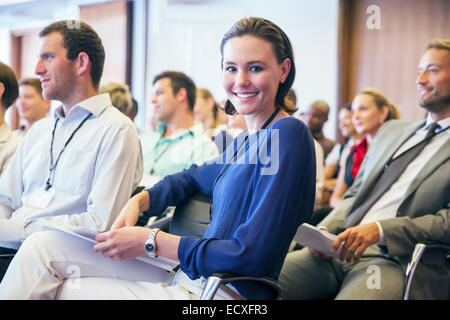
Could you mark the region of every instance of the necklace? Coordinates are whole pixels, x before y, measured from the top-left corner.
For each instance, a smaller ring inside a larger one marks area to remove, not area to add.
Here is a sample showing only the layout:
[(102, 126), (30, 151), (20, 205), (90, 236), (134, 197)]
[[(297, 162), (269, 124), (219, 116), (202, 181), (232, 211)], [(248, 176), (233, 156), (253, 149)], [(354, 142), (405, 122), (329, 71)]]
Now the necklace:
[[(228, 169), (236, 158), (240, 150), (241, 150), (243, 146), (244, 148), (248, 141), (248, 136), (246, 136), (244, 140), (239, 146), (236, 150), (231, 160), (227, 162), (227, 163), (221, 171), (215, 180), (212, 188), (211, 195), (213, 195), (214, 189), (216, 184), (219, 179)], [(280, 110), (281, 109), (277, 108), (275, 110), (265, 123), (263, 125), (260, 129), (266, 129), (267, 127), (273, 120), (276, 117)], [(211, 196), (210, 209), (210, 219), (212, 216), (213, 196)]]

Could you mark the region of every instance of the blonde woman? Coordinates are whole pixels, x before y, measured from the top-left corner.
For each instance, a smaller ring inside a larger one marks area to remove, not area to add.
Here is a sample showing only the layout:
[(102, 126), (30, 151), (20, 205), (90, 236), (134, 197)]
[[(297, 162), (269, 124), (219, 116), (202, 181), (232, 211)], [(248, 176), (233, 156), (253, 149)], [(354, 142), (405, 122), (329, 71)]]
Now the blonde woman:
[(356, 95), (352, 103), (352, 110), (353, 114), (352, 121), (357, 133), (364, 135), (360, 142), (352, 147), (345, 162), (345, 167), (340, 168), (335, 188), (330, 199), (330, 206), (335, 207), (340, 203), (344, 194), (353, 183), (355, 177), (358, 172), (365, 155), (369, 147), (380, 127), (387, 121), (394, 119), (399, 119), (399, 112), (396, 106), (389, 101), (379, 90), (371, 88), (366, 88)]
[(194, 119), (202, 124), (203, 130), (211, 139), (220, 132), (226, 129), (226, 125), (221, 125), (218, 120), (218, 107), (216, 102), (213, 96), (209, 90), (205, 88), (198, 88), (196, 91), (196, 98), (194, 108)]

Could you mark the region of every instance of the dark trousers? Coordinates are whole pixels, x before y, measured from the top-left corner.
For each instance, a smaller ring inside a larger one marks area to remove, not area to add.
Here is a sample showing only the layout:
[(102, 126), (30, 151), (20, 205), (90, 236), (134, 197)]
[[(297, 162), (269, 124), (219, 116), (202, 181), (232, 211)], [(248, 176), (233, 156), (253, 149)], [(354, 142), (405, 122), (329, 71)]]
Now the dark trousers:
[(14, 257), (14, 256), (17, 251), (17, 250), (6, 248), (0, 247), (0, 283), (3, 278), (7, 270), (10, 263)]
[(317, 226), (333, 209), (334, 208), (326, 207), (322, 207), (314, 212), (309, 222), (308, 223), (314, 226)]

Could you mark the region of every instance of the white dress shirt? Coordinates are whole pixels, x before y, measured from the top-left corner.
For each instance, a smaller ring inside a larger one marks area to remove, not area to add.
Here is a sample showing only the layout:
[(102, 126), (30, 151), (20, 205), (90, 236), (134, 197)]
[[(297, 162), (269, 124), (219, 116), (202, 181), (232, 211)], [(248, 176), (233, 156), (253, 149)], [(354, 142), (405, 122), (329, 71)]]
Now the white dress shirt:
[(21, 141), (21, 139), (18, 135), (14, 134), (6, 123), (2, 123), (4, 124), (0, 124), (0, 174), (2, 173), (15, 151), (18, 147)]
[[(40, 231), (46, 220), (62, 225), (75, 225), (98, 231), (108, 230), (142, 178), (142, 153), (136, 129), (132, 121), (112, 105), (108, 94), (101, 94), (82, 101), (71, 109), (64, 118), (62, 106), (55, 110), (54, 117), (43, 119), (34, 124), (23, 140), (7, 169), (0, 178), (0, 246), (13, 248), (17, 248), (27, 235), (35, 231)], [(56, 126), (53, 144), (53, 163), (55, 163), (64, 145), (74, 131), (90, 113), (93, 113), (74, 135), (72, 139), (63, 152), (51, 177), (52, 187), (46, 192), (44, 188), (49, 175), (51, 141), (56, 119), (59, 119)]]
[(334, 146), (331, 152), (330, 152), (325, 160), (325, 165), (338, 165), (342, 168), (346, 167), (345, 166), (345, 162), (352, 146), (357, 144), (361, 141), (359, 140), (355, 140), (354, 138), (350, 137), (348, 141), (343, 145), (342, 145), (338, 143)]
[(316, 193), (314, 210), (318, 209), (319, 208), (323, 190), (324, 182), (325, 182), (324, 169), (324, 154), (323, 149), (319, 143), (314, 139), (315, 150), (316, 162)]
[[(404, 195), (413, 181), (423, 168), (432, 158), (450, 137), (450, 130), (449, 129), (432, 138), (418, 156), (407, 166), (405, 170), (398, 179), (373, 205), (361, 221), (360, 224), (367, 224), (372, 222), (376, 222), (380, 231), (380, 239), (379, 244), (385, 244), (381, 226), (378, 222), (378, 220), (390, 219), (395, 217)], [(418, 143), (424, 139), (427, 132), (427, 128), (433, 121), (430, 115), (428, 115), (425, 126), (416, 131), (399, 149), (395, 154), (394, 158)], [(450, 117), (437, 122), (443, 130), (450, 125)]]

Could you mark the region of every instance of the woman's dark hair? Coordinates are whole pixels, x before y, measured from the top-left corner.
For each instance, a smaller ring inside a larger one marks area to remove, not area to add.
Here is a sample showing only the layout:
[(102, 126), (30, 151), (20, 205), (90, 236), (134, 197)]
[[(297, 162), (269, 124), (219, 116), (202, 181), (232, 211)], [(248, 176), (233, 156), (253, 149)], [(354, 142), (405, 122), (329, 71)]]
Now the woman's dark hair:
[(98, 89), (103, 70), (105, 58), (105, 51), (101, 39), (92, 27), (85, 23), (80, 21), (74, 25), (69, 22), (71, 21), (59, 21), (49, 25), (42, 30), (39, 34), (40, 37), (44, 37), (54, 32), (59, 32), (63, 37), (63, 43), (64, 47), (67, 51), (67, 58), (70, 60), (74, 60), (80, 52), (84, 52), (88, 55), (91, 62), (91, 76), (92, 82), (95, 88)]
[[(235, 23), (227, 33), (223, 37), (220, 48), (222, 56), (224, 47), (227, 41), (236, 37), (241, 37), (245, 35), (251, 35), (271, 43), (272, 48), (279, 64), (280, 64), (287, 58), (289, 58), (291, 62), (291, 66), (289, 74), (284, 83), (280, 83), (275, 99), (275, 106), (282, 109), (292, 115), (296, 110), (289, 106), (286, 105), (284, 99), (292, 85), (294, 81), (296, 72), (292, 47), (290, 41), (284, 31), (272, 22), (264, 18), (252, 17), (242, 19)], [(228, 100), (225, 105), (225, 112), (228, 114), (234, 114), (236, 111), (232, 103)]]
[(4, 91), (1, 97), (1, 104), (5, 110), (11, 105), (12, 105), (18, 96), (19, 91), (18, 88), (18, 82), (14, 72), (9, 66), (1, 62), (0, 63), (0, 81), (4, 87)]

